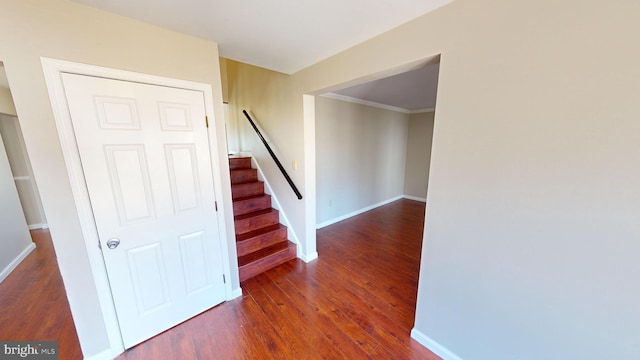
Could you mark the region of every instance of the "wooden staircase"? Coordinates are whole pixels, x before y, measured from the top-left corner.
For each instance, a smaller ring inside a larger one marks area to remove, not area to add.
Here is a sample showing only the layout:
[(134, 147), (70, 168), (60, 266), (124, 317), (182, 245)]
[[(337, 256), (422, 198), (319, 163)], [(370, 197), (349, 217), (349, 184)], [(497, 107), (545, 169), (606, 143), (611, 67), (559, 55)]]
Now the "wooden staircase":
[(279, 223), (279, 212), (271, 207), (271, 196), (264, 193), (264, 183), (257, 179), (257, 170), (251, 168), (251, 158), (245, 157), (231, 157), (229, 161), (231, 179), (236, 239), (240, 281), (244, 281), (265, 271), (296, 258), (296, 245), (287, 239), (287, 227)]

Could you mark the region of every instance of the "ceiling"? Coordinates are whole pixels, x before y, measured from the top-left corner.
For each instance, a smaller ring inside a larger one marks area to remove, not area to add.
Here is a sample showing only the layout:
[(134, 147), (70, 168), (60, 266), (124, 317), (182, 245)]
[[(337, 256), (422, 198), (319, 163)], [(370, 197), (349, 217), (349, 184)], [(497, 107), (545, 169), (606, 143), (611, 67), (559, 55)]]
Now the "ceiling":
[(435, 108), (439, 68), (439, 63), (431, 63), (420, 68), (374, 81), (335, 91), (324, 96), (350, 101), (353, 101), (370, 105), (379, 106), (390, 107), (394, 110), (408, 112), (417, 112)]
[(440, 7), (454, 0), (282, 0), (274, 1), (252, 0), (81, 0), (71, 0), (77, 2), (181, 32), (218, 42), (220, 56), (281, 72), (291, 74)]

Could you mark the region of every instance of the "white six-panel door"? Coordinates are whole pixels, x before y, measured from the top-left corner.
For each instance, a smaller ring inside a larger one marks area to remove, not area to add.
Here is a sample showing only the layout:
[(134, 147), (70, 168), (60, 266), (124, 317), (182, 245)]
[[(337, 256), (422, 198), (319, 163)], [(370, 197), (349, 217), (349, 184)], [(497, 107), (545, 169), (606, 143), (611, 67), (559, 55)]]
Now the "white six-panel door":
[(222, 302), (224, 298), (223, 262), (214, 205), (215, 199), (205, 115), (203, 92), (71, 74), (62, 74), (64, 86), (101, 247), (125, 347), (129, 348)]

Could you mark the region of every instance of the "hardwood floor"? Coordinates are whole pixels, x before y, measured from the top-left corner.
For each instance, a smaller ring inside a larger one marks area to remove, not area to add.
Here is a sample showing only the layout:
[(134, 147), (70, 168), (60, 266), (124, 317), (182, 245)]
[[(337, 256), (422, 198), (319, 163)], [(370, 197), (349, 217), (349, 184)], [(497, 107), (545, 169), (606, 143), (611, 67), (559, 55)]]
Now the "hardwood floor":
[(48, 230), (35, 230), (30, 232), (37, 248), (0, 284), (0, 340), (9, 341), (59, 341), (59, 359), (82, 359), (82, 355), (74, 325)]
[(318, 259), (308, 264), (296, 259), (261, 274), (242, 283), (243, 296), (216, 307), (190, 320), (131, 349), (121, 356), (120, 360), (157, 358), (169, 354), (174, 358), (223, 359), (415, 359), (435, 360), (440, 358), (409, 337), (414, 319), (425, 207), (423, 203), (407, 200), (402, 200), (319, 230), (317, 235)]
[[(308, 264), (296, 259), (288, 262), (242, 283), (243, 297), (222, 304), (139, 345), (122, 354), (118, 359), (298, 359), (417, 359), (434, 360), (439, 358), (410, 337), (414, 318), (425, 206), (422, 202), (401, 200), (317, 231), (319, 259)], [(51, 319), (60, 311), (49, 308), (41, 316), (28, 320), (37, 323), (56, 323)], [(65, 334), (74, 327), (69, 318), (58, 326)], [(13, 311), (5, 309), (5, 300), (1, 300), (3, 325)], [(63, 359), (81, 358), (78, 352), (69, 352)], [(67, 306), (62, 292), (64, 305), (49, 304), (55, 309)], [(6, 297), (0, 286), (0, 297)], [(12, 331), (22, 331), (19, 325)], [(6, 336), (0, 332), (0, 339)], [(17, 281), (13, 286), (21, 286)]]

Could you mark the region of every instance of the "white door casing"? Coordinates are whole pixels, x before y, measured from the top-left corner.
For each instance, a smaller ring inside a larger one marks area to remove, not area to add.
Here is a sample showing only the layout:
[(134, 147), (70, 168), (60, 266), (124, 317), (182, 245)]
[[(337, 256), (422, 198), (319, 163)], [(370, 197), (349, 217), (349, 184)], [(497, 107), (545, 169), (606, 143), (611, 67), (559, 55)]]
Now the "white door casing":
[[(90, 200), (124, 344), (128, 348), (177, 324), (223, 301), (225, 297), (223, 255), (214, 206), (215, 197), (205, 119), (203, 92), (73, 74), (62, 74), (65, 91)], [(121, 242), (111, 250), (106, 244), (111, 240)]]

